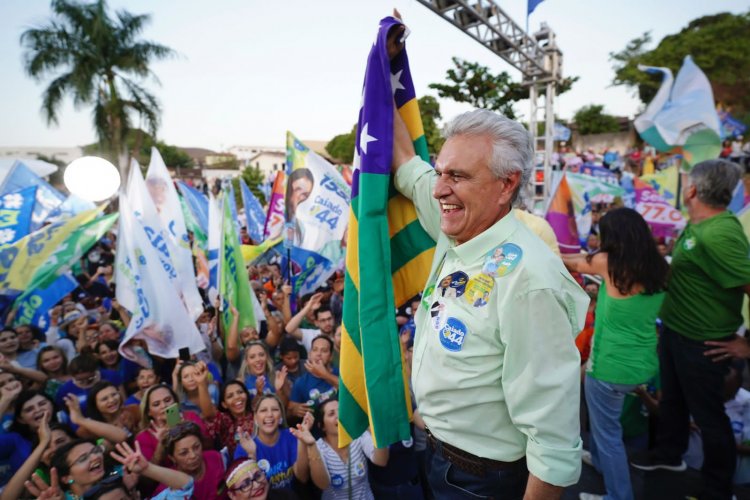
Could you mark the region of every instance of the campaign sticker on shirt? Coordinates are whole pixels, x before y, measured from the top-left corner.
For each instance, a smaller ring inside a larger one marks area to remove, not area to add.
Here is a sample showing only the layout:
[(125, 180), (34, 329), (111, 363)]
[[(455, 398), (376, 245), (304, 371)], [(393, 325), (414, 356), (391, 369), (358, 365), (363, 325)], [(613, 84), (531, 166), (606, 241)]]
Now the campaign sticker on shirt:
[(334, 489), (338, 489), (343, 487), (344, 483), (344, 477), (341, 475), (337, 474), (333, 474), (332, 476), (331, 474), (331, 485)]
[(402, 440), (402, 446), (405, 448), (410, 448), (413, 446), (414, 442), (413, 438), (411, 437), (407, 440)]
[(494, 279), (483, 273), (471, 277), (467, 285), (464, 297), (472, 307), (479, 308), (486, 306), (489, 301), (490, 296), (494, 286)]
[(523, 255), (522, 249), (518, 246), (512, 243), (506, 243), (496, 247), (486, 254), (485, 261), (481, 272), (491, 277), (501, 277), (511, 273), (522, 259)]
[(429, 301), (435, 288), (435, 284), (430, 284), (424, 291), (422, 297), (422, 305), (425, 309), (429, 309), (430, 303)]
[(443, 326), (445, 322), (446, 312), (446, 306), (444, 302), (440, 300), (436, 300), (430, 308), (431, 322), (433, 327), (436, 331), (440, 330)]
[(459, 297), (464, 294), (468, 278), (467, 274), (461, 271), (457, 271), (442, 278), (439, 283), (436, 289), (436, 294), (438, 298), (446, 299)]
[(683, 246), (685, 250), (692, 250), (695, 246), (696, 245), (695, 238), (691, 237), (688, 238), (684, 240)]
[(461, 350), (467, 333), (467, 329), (463, 322), (453, 317), (449, 317), (439, 334), (441, 343), (446, 349), (453, 352), (457, 352)]
[(258, 467), (266, 473), (270, 470), (270, 464), (268, 460), (266, 459), (262, 459), (257, 462)]
[(365, 464), (361, 461), (356, 463), (353, 469), (354, 475), (356, 477), (363, 477), (365, 474)]

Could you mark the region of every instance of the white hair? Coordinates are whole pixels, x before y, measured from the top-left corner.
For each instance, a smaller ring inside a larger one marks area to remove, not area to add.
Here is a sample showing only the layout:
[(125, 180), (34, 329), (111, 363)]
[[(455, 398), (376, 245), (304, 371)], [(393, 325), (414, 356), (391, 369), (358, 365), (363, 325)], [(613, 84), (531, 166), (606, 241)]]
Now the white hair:
[(489, 168), (496, 178), (506, 178), (513, 173), (520, 172), (520, 181), (513, 195), (512, 202), (516, 201), (522, 188), (528, 184), (533, 170), (533, 164), (534, 152), (530, 133), (519, 123), (500, 114), (486, 109), (475, 109), (458, 116), (446, 125), (443, 136), (447, 139), (457, 135), (490, 136), (492, 140), (492, 156), (489, 160)]

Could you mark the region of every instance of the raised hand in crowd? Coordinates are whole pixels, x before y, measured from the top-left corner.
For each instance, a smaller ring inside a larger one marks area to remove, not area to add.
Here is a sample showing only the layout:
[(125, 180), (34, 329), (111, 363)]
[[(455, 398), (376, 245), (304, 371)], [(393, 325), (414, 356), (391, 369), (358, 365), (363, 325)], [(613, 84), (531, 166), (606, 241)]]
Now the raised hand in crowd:
[(24, 487), (30, 477), (40, 462), (43, 454), (50, 444), (52, 435), (49, 425), (47, 412), (45, 412), (42, 417), (37, 433), (38, 437), (38, 443), (30, 455), (4, 487), (0, 496), (0, 500), (14, 500), (21, 497), (23, 492)]
[(64, 500), (64, 495), (59, 486), (58, 471), (53, 467), (50, 472), (50, 486), (36, 473), (31, 476), (31, 480), (25, 482), (26, 489), (38, 500)]
[(17, 380), (12, 380), (4, 385), (0, 390), (0, 415), (5, 414), (12, 406), (14, 402), (23, 389), (23, 386), (21, 382)]
[(256, 454), (257, 448), (256, 444), (251, 434), (238, 428), (239, 445), (244, 449), (250, 459), (256, 459)]
[(281, 395), (285, 387), (286, 379), (287, 381), (288, 370), (286, 366), (282, 366), (280, 370), (277, 370), (275, 374), (274, 387), (276, 391), (277, 395)]

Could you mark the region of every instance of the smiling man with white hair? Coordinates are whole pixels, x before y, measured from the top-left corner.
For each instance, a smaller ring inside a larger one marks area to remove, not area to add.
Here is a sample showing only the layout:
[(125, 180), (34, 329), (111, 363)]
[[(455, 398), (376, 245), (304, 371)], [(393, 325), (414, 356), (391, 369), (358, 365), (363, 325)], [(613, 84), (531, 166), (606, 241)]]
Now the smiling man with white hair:
[[(563, 487), (576, 483), (581, 470), (579, 416), (580, 359), (573, 338), (582, 328), (589, 299), (546, 244), (513, 215), (512, 204), (531, 175), (533, 156), (530, 134), (518, 123), (489, 110), (476, 110), (460, 115), (446, 126), (446, 141), (433, 168), (416, 157), (405, 124), (395, 112), (393, 164), (396, 188), (414, 202), (421, 224), (437, 242), (433, 264), (416, 319), (417, 330), (414, 348), (412, 378), (419, 413), (425, 423), (431, 450), (428, 460), (428, 481), (437, 498), (475, 498), (479, 496), (507, 499), (526, 498), (559, 499)], [(453, 292), (443, 293), (446, 286)]]

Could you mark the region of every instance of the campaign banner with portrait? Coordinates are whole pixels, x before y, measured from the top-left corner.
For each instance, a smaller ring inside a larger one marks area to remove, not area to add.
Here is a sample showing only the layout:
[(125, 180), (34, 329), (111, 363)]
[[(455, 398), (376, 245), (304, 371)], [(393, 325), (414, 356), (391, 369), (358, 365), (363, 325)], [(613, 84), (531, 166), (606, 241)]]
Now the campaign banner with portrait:
[(350, 198), (350, 189), (339, 172), (327, 161), (298, 140), (291, 132), (287, 132), (287, 162), (289, 174), (287, 179), (285, 197), (285, 210), (286, 222), (293, 224), (292, 245), (318, 254), (336, 265), (344, 259), (342, 244), (348, 222), (348, 214)]

